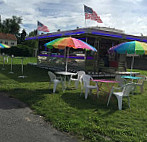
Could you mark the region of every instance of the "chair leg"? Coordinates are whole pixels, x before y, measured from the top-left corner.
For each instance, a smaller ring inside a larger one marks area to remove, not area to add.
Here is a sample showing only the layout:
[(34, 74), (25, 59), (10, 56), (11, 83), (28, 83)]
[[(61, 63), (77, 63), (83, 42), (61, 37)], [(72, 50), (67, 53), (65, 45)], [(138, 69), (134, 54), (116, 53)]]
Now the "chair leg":
[(108, 106), (112, 95), (114, 89), (112, 88), (108, 98), (107, 106)]
[(87, 99), (89, 90), (88, 88), (85, 88), (85, 99)]
[(54, 92), (55, 94), (56, 88), (58, 83), (56, 82), (54, 82), (53, 94)]
[(122, 96), (116, 96), (118, 101), (118, 109), (121, 110), (122, 110)]

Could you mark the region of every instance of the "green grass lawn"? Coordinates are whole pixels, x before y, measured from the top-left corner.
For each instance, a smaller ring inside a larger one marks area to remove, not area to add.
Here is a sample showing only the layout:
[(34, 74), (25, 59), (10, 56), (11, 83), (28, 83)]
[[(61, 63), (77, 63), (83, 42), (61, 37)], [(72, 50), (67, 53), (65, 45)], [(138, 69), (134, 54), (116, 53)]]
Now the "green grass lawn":
[[(138, 87), (134, 95), (130, 96), (130, 100), (131, 108), (128, 107), (127, 98), (123, 98), (123, 110), (119, 112), (117, 105), (117, 101), (115, 97), (112, 97), (109, 107), (106, 106), (107, 101), (107, 97), (108, 97), (106, 93), (100, 92), (100, 97), (97, 99), (94, 91), (92, 96), (89, 96), (87, 100), (84, 99), (84, 95), (80, 96), (80, 87), (78, 90), (74, 89), (74, 84), (64, 92), (60, 91), (62, 90), (61, 84), (57, 88), (57, 92), (53, 95), (52, 90), (53, 84), (49, 90), (49, 79), (47, 74), (47, 70), (41, 69), (28, 65), (27, 66), (27, 62), (36, 62), (36, 58), (26, 58), (24, 61), (24, 74), (28, 77), (23, 79), (18, 77), (21, 73), (21, 61), (18, 59), (14, 59), (14, 63), (13, 68), (14, 74), (7, 74), (10, 70), (10, 60), (5, 66), (6, 70), (1, 70), (2, 66), (2, 60), (0, 63), (0, 91), (5, 92), (18, 99), (28, 104), (34, 111), (36, 113), (43, 116), (44, 119), (52, 124), (53, 126), (61, 131), (63, 131), (75, 136), (78, 137), (79, 141), (94, 142), (122, 142), (147, 142), (147, 82), (145, 82), (144, 87), (144, 93), (141, 95)], [(139, 70), (134, 70), (146, 75), (147, 75), (147, 71)]]

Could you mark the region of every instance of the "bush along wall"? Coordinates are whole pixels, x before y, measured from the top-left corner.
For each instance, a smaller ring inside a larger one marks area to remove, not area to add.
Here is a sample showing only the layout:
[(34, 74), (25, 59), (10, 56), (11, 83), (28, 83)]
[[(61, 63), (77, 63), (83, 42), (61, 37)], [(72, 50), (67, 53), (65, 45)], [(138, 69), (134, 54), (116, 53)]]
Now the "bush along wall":
[(16, 56), (31, 57), (33, 52), (32, 48), (30, 48), (30, 47), (26, 45), (21, 45), (21, 44), (17, 46), (12, 46), (12, 47), (8, 49), (4, 48), (6, 49), (1, 49), (1, 53), (4, 53), (10, 56), (12, 55)]

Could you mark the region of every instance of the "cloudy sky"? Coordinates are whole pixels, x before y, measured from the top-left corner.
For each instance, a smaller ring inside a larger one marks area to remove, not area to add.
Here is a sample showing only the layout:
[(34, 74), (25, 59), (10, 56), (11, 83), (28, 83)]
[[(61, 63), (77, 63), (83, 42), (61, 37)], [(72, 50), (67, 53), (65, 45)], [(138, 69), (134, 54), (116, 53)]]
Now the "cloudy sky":
[(138, 35), (142, 34), (147, 36), (147, 0), (0, 0), (0, 6), (1, 4), (0, 12), (2, 21), (7, 18), (11, 18), (13, 15), (17, 16), (21, 16), (23, 20), (23, 24), (21, 25), (22, 29), (24, 28), (28, 32), (32, 31), (37, 28), (37, 21), (39, 21), (45, 25), (49, 28), (50, 32), (54, 32), (58, 30), (58, 29), (63, 30), (69, 30), (74, 29), (79, 26), (80, 28), (85, 27), (84, 4), (92, 8), (102, 19), (103, 23), (97, 23), (96, 21), (86, 20), (87, 27), (92, 26), (109, 27), (124, 30), (126, 34)]

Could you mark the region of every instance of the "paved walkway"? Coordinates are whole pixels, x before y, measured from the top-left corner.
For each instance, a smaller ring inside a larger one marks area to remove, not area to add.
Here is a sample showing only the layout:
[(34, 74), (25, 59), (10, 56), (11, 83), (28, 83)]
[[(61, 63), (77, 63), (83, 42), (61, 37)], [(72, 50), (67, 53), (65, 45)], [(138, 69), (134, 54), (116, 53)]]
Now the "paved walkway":
[(13, 98), (11, 98), (7, 97), (4, 93), (0, 93), (0, 142), (77, 142), (76, 138), (71, 137), (66, 134), (62, 133), (58, 131), (53, 128), (48, 123), (44, 122), (42, 118), (40, 116), (36, 115), (34, 115), (32, 111), (23, 103)]

